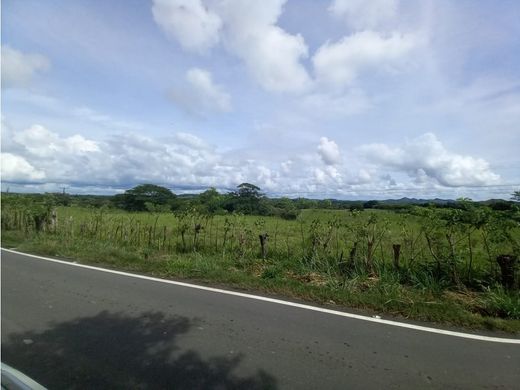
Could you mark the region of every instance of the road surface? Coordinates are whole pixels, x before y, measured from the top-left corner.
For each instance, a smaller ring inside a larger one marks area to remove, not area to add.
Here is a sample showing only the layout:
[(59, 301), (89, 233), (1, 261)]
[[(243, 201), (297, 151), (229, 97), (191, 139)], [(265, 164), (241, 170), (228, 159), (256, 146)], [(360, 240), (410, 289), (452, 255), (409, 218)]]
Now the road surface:
[(518, 389), (520, 382), (520, 345), (462, 338), (376, 323), (262, 301), (61, 264), (2, 251), (1, 279), (2, 327), (2, 360), (23, 372), (50, 389), (168, 388), (189, 389), (426, 389), (475, 389), (479, 388)]

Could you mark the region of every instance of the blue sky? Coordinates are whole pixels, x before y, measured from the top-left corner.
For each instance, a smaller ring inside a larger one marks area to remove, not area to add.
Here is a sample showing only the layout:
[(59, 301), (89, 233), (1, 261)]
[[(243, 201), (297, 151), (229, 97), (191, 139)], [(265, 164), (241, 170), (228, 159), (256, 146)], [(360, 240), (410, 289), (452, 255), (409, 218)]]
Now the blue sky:
[(520, 5), (517, 1), (307, 0), (271, 0), (261, 1), (231, 0), (2, 1), (2, 191), (56, 191), (64, 187), (75, 193), (113, 193), (147, 181), (166, 186), (177, 192), (195, 191), (214, 186), (224, 191), (244, 182), (253, 182), (272, 195), (346, 198), (435, 197), (508, 198), (520, 185), (520, 67)]

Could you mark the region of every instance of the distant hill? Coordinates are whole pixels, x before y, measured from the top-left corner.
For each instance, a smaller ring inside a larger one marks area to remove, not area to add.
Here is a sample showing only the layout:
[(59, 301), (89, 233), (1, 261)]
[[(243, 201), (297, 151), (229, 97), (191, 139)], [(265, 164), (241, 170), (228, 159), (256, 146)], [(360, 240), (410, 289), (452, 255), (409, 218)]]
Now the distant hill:
[(434, 199), (421, 199), (404, 197), (399, 199), (390, 199), (382, 200), (378, 201), (379, 204), (394, 205), (412, 205), (427, 204), (431, 203), (441, 205), (445, 205), (450, 203), (454, 203), (457, 201), (453, 200), (436, 198)]

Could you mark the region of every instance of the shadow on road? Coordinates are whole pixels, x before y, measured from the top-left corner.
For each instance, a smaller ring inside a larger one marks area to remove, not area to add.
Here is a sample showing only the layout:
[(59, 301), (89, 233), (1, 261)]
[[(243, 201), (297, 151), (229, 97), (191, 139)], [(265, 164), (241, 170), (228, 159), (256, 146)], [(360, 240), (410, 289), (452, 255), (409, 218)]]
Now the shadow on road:
[(103, 312), (93, 317), (80, 318), (69, 322), (57, 323), (53, 328), (41, 333), (29, 332), (10, 335), (8, 339), (2, 341), (2, 360), (13, 367), (17, 368), (50, 389), (107, 389), (111, 388), (124, 389), (171, 388), (180, 389), (277, 389), (275, 378), (261, 370), (249, 377), (239, 377), (234, 372), (242, 360), (240, 356), (232, 358), (220, 357), (203, 360), (197, 352), (190, 350), (181, 350), (174, 344), (178, 335), (188, 332), (193, 322), (184, 317), (166, 317), (161, 313), (154, 312), (144, 313), (138, 317), (132, 317)]

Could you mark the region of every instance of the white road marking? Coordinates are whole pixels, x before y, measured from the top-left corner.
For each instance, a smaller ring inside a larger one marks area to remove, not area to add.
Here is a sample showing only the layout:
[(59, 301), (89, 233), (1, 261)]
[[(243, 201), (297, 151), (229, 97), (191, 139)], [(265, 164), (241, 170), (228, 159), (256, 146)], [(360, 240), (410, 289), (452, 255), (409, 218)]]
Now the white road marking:
[(520, 339), (493, 337), (475, 334), (452, 331), (417, 325), (396, 321), (382, 319), (329, 309), (298, 303), (283, 300), (227, 290), (182, 282), (163, 279), (119, 271), (81, 264), (39, 256), (2, 248), (3, 251), (38, 259), (66, 265), (135, 278), (179, 286), (246, 298), (314, 311), (338, 316), (371, 322), (443, 335), (476, 340), (500, 343), (513, 344), (520, 344)]

